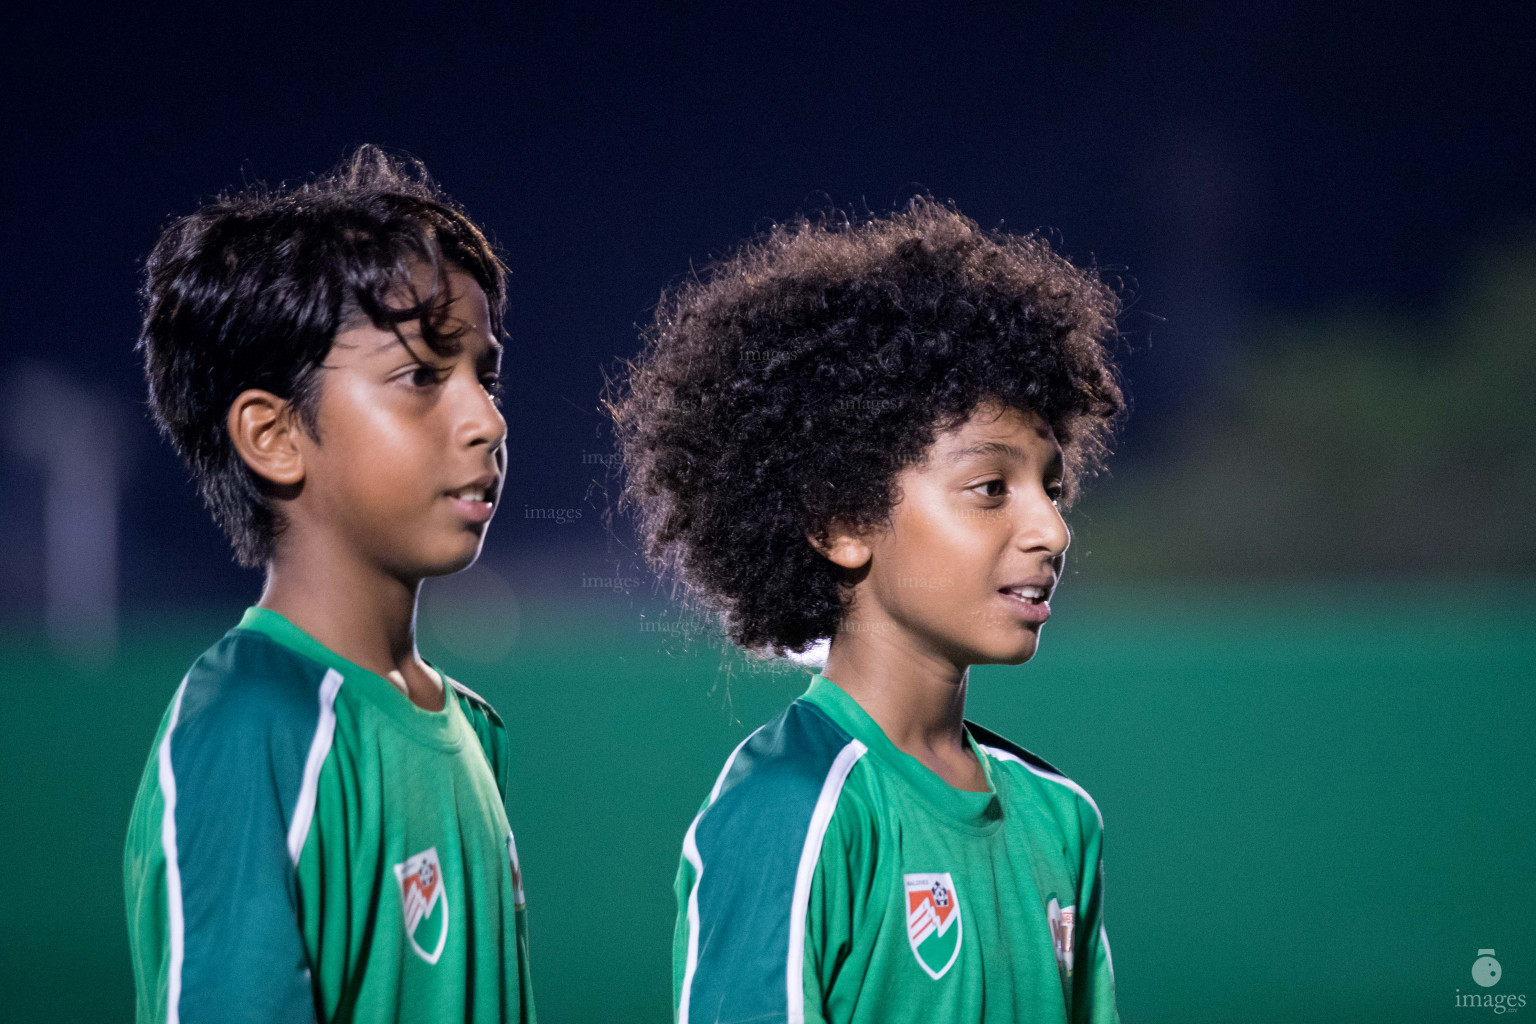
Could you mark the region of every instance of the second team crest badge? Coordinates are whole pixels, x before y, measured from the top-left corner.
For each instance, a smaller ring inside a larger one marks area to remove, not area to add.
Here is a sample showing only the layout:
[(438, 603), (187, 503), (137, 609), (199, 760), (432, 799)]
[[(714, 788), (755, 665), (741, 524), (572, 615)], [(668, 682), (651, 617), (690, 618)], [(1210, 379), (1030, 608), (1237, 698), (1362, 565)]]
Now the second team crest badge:
[(405, 933), (413, 950), (429, 964), (436, 964), (442, 954), (448, 934), (449, 903), (444, 888), (441, 867), (436, 849), (432, 847), (394, 866), (401, 894)]
[(1075, 943), (1076, 913), (1075, 906), (1061, 907), (1056, 897), (1052, 894), (1046, 909), (1055, 948), (1055, 954), (1064, 983), (1068, 982), (1072, 975)]
[(951, 875), (947, 873), (910, 873), (904, 876), (909, 944), (919, 964), (935, 980), (944, 976), (958, 958), (963, 935), (961, 908)]

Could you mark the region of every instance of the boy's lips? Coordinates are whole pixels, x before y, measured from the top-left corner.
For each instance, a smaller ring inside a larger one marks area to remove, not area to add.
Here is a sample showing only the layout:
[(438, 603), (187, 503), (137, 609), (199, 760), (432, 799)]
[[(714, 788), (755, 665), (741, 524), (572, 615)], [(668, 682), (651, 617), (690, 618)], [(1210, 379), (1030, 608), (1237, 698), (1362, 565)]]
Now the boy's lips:
[(468, 522), (479, 523), (487, 522), (491, 518), (497, 494), (498, 477), (494, 474), (487, 474), (461, 486), (445, 492), (456, 512)]
[(1051, 576), (1015, 583), (999, 588), (999, 595), (1024, 622), (1039, 624), (1046, 622), (1051, 614), (1049, 600), (1055, 585), (1055, 577)]

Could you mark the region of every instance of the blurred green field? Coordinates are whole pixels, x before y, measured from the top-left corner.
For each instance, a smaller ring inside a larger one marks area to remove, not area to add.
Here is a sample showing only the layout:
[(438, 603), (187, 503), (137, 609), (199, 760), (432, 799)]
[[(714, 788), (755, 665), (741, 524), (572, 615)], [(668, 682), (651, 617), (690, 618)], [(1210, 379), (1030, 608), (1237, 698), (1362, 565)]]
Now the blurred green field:
[[(1505, 973), (1495, 992), (1536, 994), (1536, 582), (1408, 583), (1394, 585), (1067, 587), (1037, 659), (1027, 667), (976, 670), (970, 716), (1047, 757), (1093, 793), (1106, 818), (1106, 917), (1126, 1022), (1438, 1021), (1491, 1012), (1455, 1008), (1456, 990), (1478, 991), (1468, 972), (1479, 948), (1496, 948)], [(559, 601), (523, 596), (515, 643), (492, 664), (454, 655), (466, 648), (423, 627), (423, 652), (499, 707), (516, 742), (514, 824), (528, 881), (537, 1005), (545, 1024), (669, 1020), (673, 876), (683, 831), (732, 745), (802, 689), (803, 672), (761, 671), (640, 617), (641, 602), (620, 595)], [(186, 665), (233, 622), (240, 609), (144, 616), (126, 625), (118, 658), (92, 670), (52, 657), (40, 638), (13, 633), (0, 637), (7, 709), (0, 719), (0, 861), (10, 868), (0, 911), (0, 1016), (13, 1021), (130, 1021), (133, 1007), (121, 890), (121, 849), (130, 805), (159, 719)]]

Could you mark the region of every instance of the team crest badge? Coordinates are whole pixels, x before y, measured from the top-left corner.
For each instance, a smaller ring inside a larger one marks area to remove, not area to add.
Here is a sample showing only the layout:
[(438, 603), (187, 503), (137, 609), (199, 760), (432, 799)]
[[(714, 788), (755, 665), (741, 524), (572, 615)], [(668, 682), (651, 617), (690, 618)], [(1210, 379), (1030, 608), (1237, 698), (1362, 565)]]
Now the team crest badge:
[(1076, 918), (1075, 906), (1060, 907), (1057, 899), (1053, 895), (1047, 906), (1047, 917), (1050, 925), (1058, 967), (1065, 984), (1072, 976)]
[(910, 946), (918, 962), (933, 979), (938, 980), (948, 971), (958, 957), (962, 939), (961, 909), (950, 873), (905, 874), (907, 928)]
[(393, 866), (399, 884), (403, 910), (404, 930), (411, 946), (418, 955), (429, 964), (437, 963), (447, 942), (449, 910), (437, 850), (433, 847)]

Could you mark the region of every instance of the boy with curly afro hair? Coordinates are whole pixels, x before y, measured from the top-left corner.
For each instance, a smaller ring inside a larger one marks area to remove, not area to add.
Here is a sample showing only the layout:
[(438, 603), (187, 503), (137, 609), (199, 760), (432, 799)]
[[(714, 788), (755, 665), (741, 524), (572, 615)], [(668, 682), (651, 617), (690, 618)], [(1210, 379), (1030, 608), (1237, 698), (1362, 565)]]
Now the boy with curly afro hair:
[(639, 355), (610, 405), (626, 469), (625, 502), (636, 511), (646, 555), (719, 619), (736, 645), (766, 655), (826, 653), (805, 694), (733, 751), (683, 841), (674, 950), (676, 1021), (883, 1024), (1118, 1021), (1110, 951), (1103, 923), (1102, 816), (1086, 792), (1043, 759), (963, 718), (971, 664), (1021, 664), (1034, 654), (1071, 536), (1060, 511), (1101, 464), (1125, 403), (1108, 349), (1120, 303), (1108, 284), (1054, 252), (1044, 238), (983, 230), (950, 205), (922, 197), (891, 216), (782, 224), (664, 295)]

